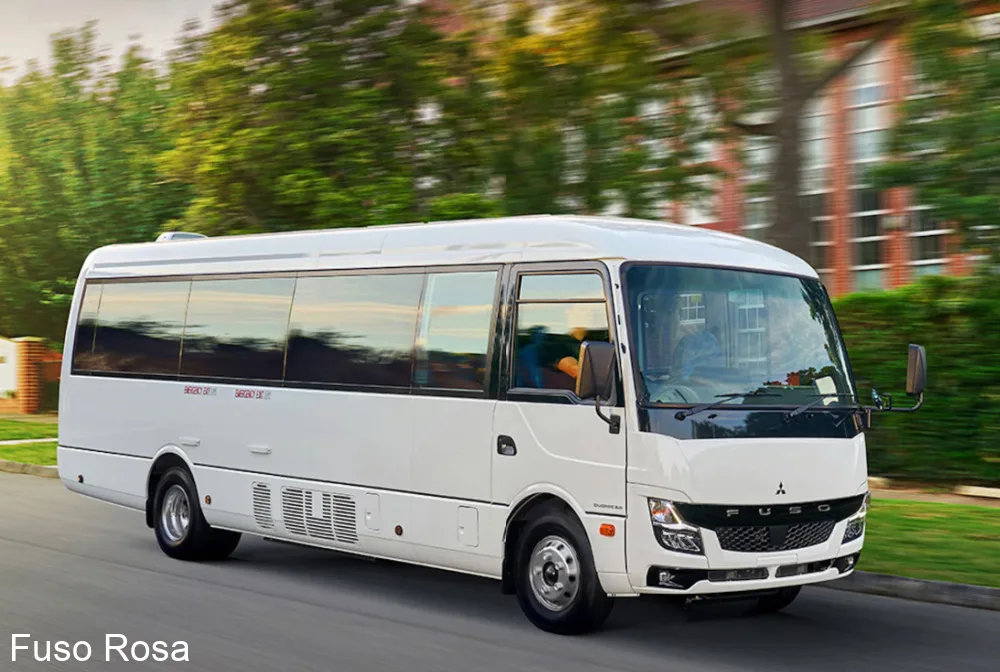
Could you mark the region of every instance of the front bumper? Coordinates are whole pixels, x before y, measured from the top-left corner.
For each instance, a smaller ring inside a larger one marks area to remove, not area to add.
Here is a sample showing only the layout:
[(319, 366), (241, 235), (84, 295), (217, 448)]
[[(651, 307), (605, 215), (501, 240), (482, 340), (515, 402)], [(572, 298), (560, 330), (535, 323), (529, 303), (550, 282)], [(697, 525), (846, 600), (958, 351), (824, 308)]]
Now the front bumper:
[(864, 544), (864, 534), (850, 542), (842, 543), (848, 523), (847, 519), (836, 522), (830, 535), (823, 542), (789, 551), (773, 552), (737, 552), (724, 549), (716, 533), (710, 529), (700, 528), (704, 555), (698, 555), (667, 550), (656, 541), (646, 505), (646, 496), (658, 496), (652, 489), (634, 488), (630, 502), (627, 543), (629, 583), (636, 593), (699, 595), (764, 590), (829, 581), (847, 576), (853, 572)]

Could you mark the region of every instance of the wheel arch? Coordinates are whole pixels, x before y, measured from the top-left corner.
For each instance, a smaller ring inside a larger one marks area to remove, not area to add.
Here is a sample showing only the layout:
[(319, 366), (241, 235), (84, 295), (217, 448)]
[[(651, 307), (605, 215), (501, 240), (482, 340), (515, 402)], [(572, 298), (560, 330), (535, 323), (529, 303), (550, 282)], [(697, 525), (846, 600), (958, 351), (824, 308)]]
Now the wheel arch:
[(194, 477), (193, 464), (185, 453), (177, 447), (171, 445), (161, 448), (154, 457), (147, 476), (146, 487), (145, 519), (148, 528), (153, 528), (153, 503), (156, 487), (161, 477), (172, 467), (183, 467)]
[(583, 512), (573, 498), (559, 488), (553, 487), (539, 487), (520, 494), (512, 507), (506, 521), (502, 540), (503, 554), (501, 569), (501, 589), (503, 594), (512, 594), (516, 593), (514, 575), (516, 550), (520, 535), (527, 523), (539, 511), (550, 508), (562, 508), (566, 514), (574, 517), (588, 538), (588, 543), (592, 543), (583, 521)]

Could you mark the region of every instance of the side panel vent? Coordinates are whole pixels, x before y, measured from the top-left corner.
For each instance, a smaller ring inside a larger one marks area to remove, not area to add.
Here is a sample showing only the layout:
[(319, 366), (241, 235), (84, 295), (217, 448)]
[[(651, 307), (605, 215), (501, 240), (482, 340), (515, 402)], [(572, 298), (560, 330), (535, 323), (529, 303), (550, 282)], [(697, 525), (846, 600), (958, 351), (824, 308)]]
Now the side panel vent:
[(265, 483), (254, 482), (252, 486), (253, 509), (254, 517), (258, 526), (264, 529), (274, 529), (274, 522), (272, 514), (272, 502), (271, 489), (269, 485)]
[(342, 543), (356, 544), (358, 540), (356, 503), (353, 497), (341, 494), (334, 494), (287, 487), (282, 489), (282, 508), (284, 524), (288, 532), (293, 535)]

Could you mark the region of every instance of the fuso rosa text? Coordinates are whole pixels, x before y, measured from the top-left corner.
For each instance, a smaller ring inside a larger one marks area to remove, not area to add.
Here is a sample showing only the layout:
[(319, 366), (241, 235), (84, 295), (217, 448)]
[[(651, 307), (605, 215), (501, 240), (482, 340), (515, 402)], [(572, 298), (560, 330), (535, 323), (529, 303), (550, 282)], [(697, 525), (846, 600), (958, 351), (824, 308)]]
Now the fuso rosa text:
[(137, 662), (156, 661), (189, 662), (189, 645), (181, 640), (170, 644), (164, 641), (149, 642), (141, 640), (130, 641), (124, 634), (106, 634), (102, 646), (94, 646), (85, 641), (69, 642), (65, 641), (35, 640), (30, 634), (11, 634), (11, 662), (27, 662), (32, 660), (40, 662), (85, 662), (94, 659), (96, 649), (98, 655), (103, 654), (103, 658), (98, 658), (106, 662), (118, 661)]

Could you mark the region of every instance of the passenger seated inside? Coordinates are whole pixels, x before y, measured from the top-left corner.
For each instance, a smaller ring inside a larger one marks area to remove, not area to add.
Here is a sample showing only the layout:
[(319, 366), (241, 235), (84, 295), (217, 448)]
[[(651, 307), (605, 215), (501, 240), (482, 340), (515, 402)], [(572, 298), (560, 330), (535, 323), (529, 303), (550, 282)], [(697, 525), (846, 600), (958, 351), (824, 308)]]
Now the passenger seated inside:
[(579, 371), (579, 355), (580, 345), (589, 335), (587, 328), (579, 327), (572, 328), (568, 335), (548, 333), (544, 327), (535, 327), (519, 338), (515, 379), (516, 386), (539, 389), (563, 389), (571, 391), (576, 390), (576, 382)]

